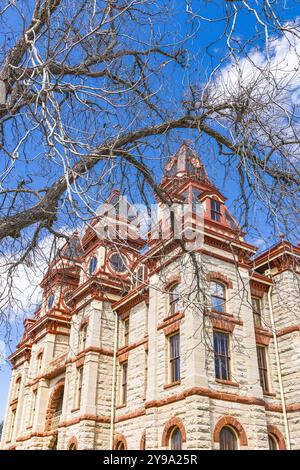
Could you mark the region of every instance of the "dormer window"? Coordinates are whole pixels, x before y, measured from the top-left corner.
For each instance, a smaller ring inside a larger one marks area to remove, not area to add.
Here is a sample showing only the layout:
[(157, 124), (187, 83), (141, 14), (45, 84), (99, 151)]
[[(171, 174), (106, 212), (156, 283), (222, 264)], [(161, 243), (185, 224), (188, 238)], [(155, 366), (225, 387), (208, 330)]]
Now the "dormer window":
[(51, 293), (48, 298), (48, 308), (49, 310), (53, 308), (51, 307), (53, 307), (55, 298), (54, 293)]
[(218, 222), (221, 222), (221, 215), (222, 217), (221, 210), (221, 203), (215, 200), (211, 200), (211, 220)]
[(89, 264), (88, 270), (90, 276), (91, 275), (95, 272), (97, 264), (97, 258), (98, 257), (94, 256), (90, 259)]

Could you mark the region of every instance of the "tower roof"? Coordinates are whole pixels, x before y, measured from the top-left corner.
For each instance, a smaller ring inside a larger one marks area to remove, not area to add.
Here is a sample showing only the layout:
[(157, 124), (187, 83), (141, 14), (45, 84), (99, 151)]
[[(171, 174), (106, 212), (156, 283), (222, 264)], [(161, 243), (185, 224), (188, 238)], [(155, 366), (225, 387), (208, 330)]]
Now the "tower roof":
[(203, 163), (200, 158), (195, 151), (191, 142), (184, 140), (176, 154), (169, 157), (165, 167), (163, 180), (169, 179), (175, 177), (186, 177), (193, 176), (200, 180), (204, 180), (208, 181), (207, 173)]

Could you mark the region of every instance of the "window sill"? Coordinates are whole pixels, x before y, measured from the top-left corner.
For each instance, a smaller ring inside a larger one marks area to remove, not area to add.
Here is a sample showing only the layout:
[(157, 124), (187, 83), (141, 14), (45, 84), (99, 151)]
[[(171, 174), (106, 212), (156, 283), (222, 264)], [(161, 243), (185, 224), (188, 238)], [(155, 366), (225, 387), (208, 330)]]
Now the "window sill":
[(167, 384), (164, 385), (164, 389), (168, 389), (176, 386), (181, 384), (181, 380), (180, 380)]
[(272, 392), (264, 391), (263, 394), (264, 396), (269, 397), (276, 397), (276, 393)]
[(215, 379), (216, 383), (220, 384), (225, 385), (231, 386), (239, 388), (239, 383), (231, 381), (232, 380), (219, 379)]
[(80, 407), (76, 407), (76, 408), (71, 409), (71, 413), (75, 412), (80, 410)]
[(117, 404), (116, 409), (121, 409), (126, 407), (128, 405), (125, 403), (123, 404), (118, 405)]

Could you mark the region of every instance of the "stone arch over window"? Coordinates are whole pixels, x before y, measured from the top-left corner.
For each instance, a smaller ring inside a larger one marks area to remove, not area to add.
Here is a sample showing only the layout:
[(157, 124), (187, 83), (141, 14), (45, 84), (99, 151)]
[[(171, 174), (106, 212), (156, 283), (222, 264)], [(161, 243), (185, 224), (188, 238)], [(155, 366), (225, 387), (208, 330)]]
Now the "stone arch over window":
[(118, 434), (115, 436), (114, 443), (114, 450), (126, 450), (128, 449), (126, 440), (124, 435)]
[(267, 425), (267, 429), (268, 435), (271, 435), (276, 441), (278, 445), (278, 450), (286, 450), (285, 440), (282, 433), (281, 432), (276, 426), (272, 425)]
[(73, 436), (73, 437), (69, 439), (67, 447), (68, 450), (77, 450), (78, 448), (78, 442), (76, 438), (76, 437)]
[(214, 430), (213, 438), (215, 443), (219, 443), (220, 439), (220, 433), (223, 428), (226, 427), (232, 428), (236, 433), (239, 443), (242, 446), (248, 446), (248, 442), (246, 434), (244, 429), (242, 425), (234, 418), (230, 416), (225, 416), (220, 419), (217, 423)]
[(61, 378), (61, 380), (57, 382), (52, 391), (48, 402), (48, 406), (46, 414), (46, 418), (45, 431), (50, 431), (51, 427), (52, 419), (57, 410), (61, 400), (64, 389), (65, 380)]
[(146, 432), (143, 432), (140, 442), (140, 450), (145, 450), (146, 448)]
[(186, 433), (185, 428), (180, 418), (174, 417), (172, 417), (165, 425), (162, 437), (162, 447), (167, 448), (169, 445), (169, 440), (171, 435), (175, 428), (179, 429), (181, 433), (182, 439), (182, 443), (186, 443)]
[(233, 284), (231, 280), (225, 275), (223, 273), (217, 272), (211, 272), (207, 274), (207, 281), (216, 281), (221, 283), (225, 285), (227, 289), (231, 289), (233, 288)]

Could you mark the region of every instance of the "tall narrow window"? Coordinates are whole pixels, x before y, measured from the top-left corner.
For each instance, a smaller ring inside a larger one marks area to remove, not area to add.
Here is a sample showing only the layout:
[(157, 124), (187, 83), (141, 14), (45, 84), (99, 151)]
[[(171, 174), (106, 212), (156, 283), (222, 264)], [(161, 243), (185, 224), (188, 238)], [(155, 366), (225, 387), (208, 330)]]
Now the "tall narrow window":
[(127, 362), (123, 362), (121, 366), (121, 404), (126, 404), (127, 402), (127, 378), (128, 368), (128, 364)]
[(268, 370), (267, 359), (267, 351), (265, 346), (257, 346), (257, 353), (258, 363), (260, 382), (262, 388), (264, 392), (268, 392), (269, 390)]
[(226, 293), (224, 284), (221, 283), (216, 281), (212, 281), (210, 284), (210, 292), (211, 306), (213, 310), (221, 313), (225, 311), (226, 297)]
[(223, 332), (217, 331), (213, 332), (214, 351), (215, 373), (216, 379), (229, 380), (231, 376), (230, 371), (230, 357), (229, 338), (229, 334)]
[(129, 344), (129, 317), (127, 317), (123, 322), (124, 331), (123, 340), (123, 345), (126, 346)]
[(21, 381), (21, 377), (18, 377), (16, 381), (15, 386), (14, 398), (18, 398), (20, 390)]
[(79, 340), (79, 351), (81, 351), (85, 349), (87, 336), (87, 332), (88, 324), (86, 323), (82, 325), (80, 329)]
[(9, 432), (8, 441), (10, 442), (12, 439), (14, 431), (15, 421), (16, 413), (16, 409), (15, 409), (11, 411), (11, 419), (10, 423)]
[(180, 337), (179, 333), (176, 334), (169, 337), (169, 370), (170, 382), (172, 383), (180, 380)]
[(30, 419), (30, 426), (33, 426), (36, 409), (37, 395), (37, 390), (34, 390), (32, 396), (31, 416)]
[(148, 351), (145, 351), (145, 355), (144, 358), (145, 362), (144, 369), (144, 398), (146, 399), (147, 394), (148, 382)]
[(258, 298), (254, 297), (253, 296), (251, 300), (252, 302), (252, 308), (253, 312), (254, 324), (256, 327), (260, 327), (262, 326), (261, 315), (261, 300)]
[(175, 427), (171, 430), (170, 437), (170, 442), (169, 446), (171, 450), (181, 450), (182, 448), (182, 434), (179, 428)]
[(77, 391), (76, 404), (76, 408), (80, 408), (81, 402), (82, 393), (83, 377), (83, 366), (77, 369)]
[(37, 358), (37, 375), (38, 377), (41, 373), (42, 367), (42, 361), (43, 355), (44, 354), (40, 353)]
[(169, 288), (169, 314), (171, 315), (178, 312), (179, 306), (179, 287), (178, 283), (176, 283)]
[(221, 222), (221, 215), (222, 217), (221, 210), (221, 204), (218, 202), (214, 200), (211, 200), (211, 219), (214, 221)]
[(237, 438), (236, 434), (232, 429), (227, 426), (224, 426), (220, 432), (219, 438), (220, 450), (236, 450), (238, 449)]

